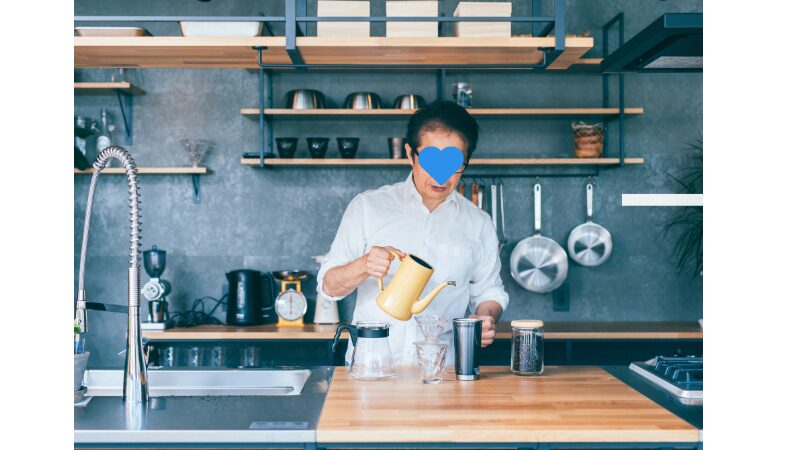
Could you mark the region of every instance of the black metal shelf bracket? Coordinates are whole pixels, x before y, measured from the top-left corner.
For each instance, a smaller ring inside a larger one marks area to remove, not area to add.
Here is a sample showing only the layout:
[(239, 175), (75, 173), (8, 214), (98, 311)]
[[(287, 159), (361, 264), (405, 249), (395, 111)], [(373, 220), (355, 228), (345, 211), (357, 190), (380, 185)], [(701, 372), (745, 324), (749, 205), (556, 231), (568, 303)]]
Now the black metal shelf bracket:
[(123, 92), (119, 89), (114, 89), (121, 113), (125, 129), (125, 145), (129, 145), (133, 144), (133, 95), (127, 92)]
[[(618, 146), (619, 167), (625, 166), (625, 151), (624, 147), (625, 137), (625, 94), (624, 73), (620, 72), (616, 74), (618, 77), (618, 104), (619, 112), (617, 117), (618, 123)], [(622, 46), (624, 42), (624, 13), (619, 13), (603, 26), (603, 58), (605, 59), (609, 53), (609, 31), (616, 23), (618, 26), (618, 48)], [(606, 73), (602, 73), (603, 105), (604, 108), (609, 107), (609, 78), (612, 74)], [(607, 140), (604, 139), (603, 147), (604, 153), (607, 151)], [(607, 129), (607, 119), (604, 119), (604, 129)]]
[(201, 204), (200, 189), (200, 174), (192, 174), (191, 177), (193, 196), (193, 204)]

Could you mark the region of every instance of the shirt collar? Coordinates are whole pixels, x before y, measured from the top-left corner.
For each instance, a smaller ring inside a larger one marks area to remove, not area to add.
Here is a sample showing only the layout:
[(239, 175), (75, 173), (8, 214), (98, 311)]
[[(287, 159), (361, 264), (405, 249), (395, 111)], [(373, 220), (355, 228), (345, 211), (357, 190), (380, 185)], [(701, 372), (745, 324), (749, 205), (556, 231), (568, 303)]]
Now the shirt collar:
[[(404, 201), (408, 203), (413, 201), (416, 202), (427, 211), (427, 207), (422, 203), (422, 199), (413, 181), (413, 172), (410, 172), (403, 185)], [(443, 202), (440, 206), (450, 203), (454, 203), (456, 205), (457, 211), (460, 210), (456, 195), (461, 195), (454, 189)]]

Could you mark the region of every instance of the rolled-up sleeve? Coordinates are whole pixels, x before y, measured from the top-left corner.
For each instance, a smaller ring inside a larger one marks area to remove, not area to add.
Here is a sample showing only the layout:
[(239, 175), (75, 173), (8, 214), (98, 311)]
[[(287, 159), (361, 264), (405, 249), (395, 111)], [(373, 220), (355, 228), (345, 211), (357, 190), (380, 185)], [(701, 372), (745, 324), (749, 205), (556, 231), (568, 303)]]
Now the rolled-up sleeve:
[(501, 261), (499, 256), (498, 241), (495, 229), (488, 220), (482, 228), (480, 244), (477, 251), (475, 268), (470, 279), (469, 291), (470, 297), (470, 310), (473, 314), (481, 303), (491, 300), (496, 301), (504, 310), (508, 307), (509, 297), (505, 289), (500, 275)]
[(366, 240), (365, 235), (365, 215), (362, 195), (357, 195), (349, 204), (345, 210), (335, 237), (329, 251), (325, 256), (317, 276), (317, 291), (318, 297), (333, 301), (341, 300), (345, 296), (331, 296), (325, 293), (323, 286), (323, 281), (326, 273), (332, 268), (346, 264), (362, 256), (365, 251)]

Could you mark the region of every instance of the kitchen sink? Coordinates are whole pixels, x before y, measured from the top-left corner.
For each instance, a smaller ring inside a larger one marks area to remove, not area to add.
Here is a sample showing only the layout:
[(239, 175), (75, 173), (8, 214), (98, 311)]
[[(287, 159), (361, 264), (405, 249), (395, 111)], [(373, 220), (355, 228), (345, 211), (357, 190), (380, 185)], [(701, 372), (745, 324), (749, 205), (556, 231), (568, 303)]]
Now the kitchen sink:
[[(189, 396), (293, 396), (300, 395), (312, 371), (305, 369), (156, 369), (149, 369), (147, 373), (149, 393), (150, 397)], [(123, 370), (87, 370), (83, 384), (87, 387), (86, 396), (122, 396)]]

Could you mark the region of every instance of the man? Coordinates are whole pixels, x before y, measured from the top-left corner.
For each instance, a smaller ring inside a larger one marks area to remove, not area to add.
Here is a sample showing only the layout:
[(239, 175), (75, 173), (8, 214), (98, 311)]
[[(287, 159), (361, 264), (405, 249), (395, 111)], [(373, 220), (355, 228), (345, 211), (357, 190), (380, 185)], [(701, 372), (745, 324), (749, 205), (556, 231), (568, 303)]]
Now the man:
[[(478, 124), (467, 111), (453, 102), (437, 101), (417, 111), (408, 122), (405, 148), (412, 171), (405, 181), (361, 193), (352, 200), (344, 212), (339, 229), (318, 274), (318, 293), (319, 297), (337, 301), (357, 289), (357, 299), (352, 321), (381, 321), (390, 324), (389, 339), (391, 350), (397, 364), (416, 364), (414, 342), (421, 339), (414, 320), (400, 321), (385, 313), (375, 302), (380, 291), (376, 278), (383, 277), (387, 286), (399, 265), (389, 250), (394, 250), (404, 258), (408, 252), (422, 258), (434, 268), (434, 272), (422, 295), (427, 295), (436, 285), (449, 280), (456, 280), (456, 287), (445, 287), (421, 315), (439, 315), (450, 319), (464, 317), (468, 308), (470, 316), (483, 319), (482, 347), (490, 345), (495, 337), (495, 325), (509, 301), (499, 274), (501, 268), (496, 232), (489, 216), (455, 190), (478, 142)], [(430, 145), (439, 148), (456, 147), (464, 154), (464, 164), (441, 186), (419, 163), (419, 153)], [(452, 331), (450, 326), (441, 339), (450, 343), (447, 358), (448, 365), (453, 362)], [(349, 364), (352, 352), (350, 344), (346, 358)]]

